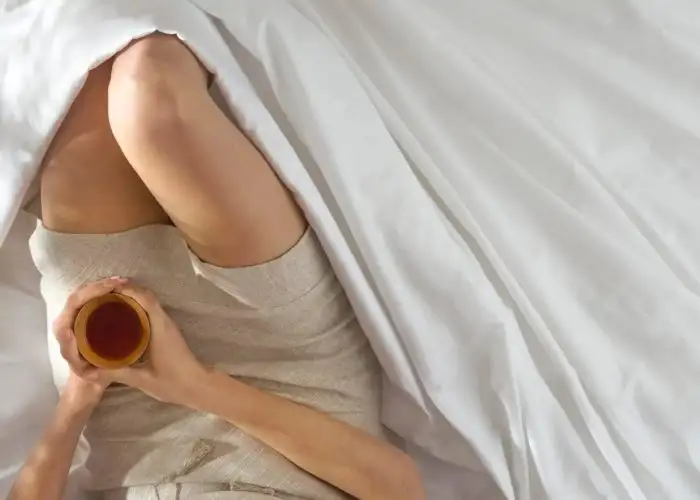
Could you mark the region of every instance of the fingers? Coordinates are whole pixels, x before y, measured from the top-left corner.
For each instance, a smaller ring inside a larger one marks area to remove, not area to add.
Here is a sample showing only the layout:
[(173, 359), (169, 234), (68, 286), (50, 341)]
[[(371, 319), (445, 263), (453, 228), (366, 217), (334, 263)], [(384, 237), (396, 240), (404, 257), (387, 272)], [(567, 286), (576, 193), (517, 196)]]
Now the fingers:
[(87, 302), (96, 297), (112, 292), (119, 285), (127, 282), (126, 278), (112, 277), (83, 285), (70, 295), (63, 310), (53, 323), (53, 332), (59, 343), (62, 356), (66, 360), (77, 375), (84, 376), (89, 373), (92, 366), (80, 356), (73, 328), (74, 321), (78, 312)]
[(124, 282), (115, 287), (114, 291), (130, 297), (137, 301), (148, 313), (160, 307), (160, 303), (154, 293), (147, 289), (129, 282)]
[(71, 309), (78, 310), (89, 301), (94, 298), (101, 296), (114, 291), (117, 286), (124, 284), (128, 282), (127, 278), (117, 277), (113, 277), (85, 284), (76, 290), (69, 298), (67, 302), (66, 307)]
[(86, 303), (92, 299), (112, 292), (118, 286), (127, 282), (127, 279), (119, 277), (113, 277), (85, 284), (73, 292), (69, 297), (63, 310), (53, 324), (53, 330), (55, 335), (64, 330), (72, 329), (73, 323), (78, 312)]
[(66, 329), (56, 332), (56, 337), (59, 343), (61, 355), (68, 363), (73, 371), (80, 376), (84, 376), (91, 370), (91, 365), (80, 356), (75, 336), (72, 330)]

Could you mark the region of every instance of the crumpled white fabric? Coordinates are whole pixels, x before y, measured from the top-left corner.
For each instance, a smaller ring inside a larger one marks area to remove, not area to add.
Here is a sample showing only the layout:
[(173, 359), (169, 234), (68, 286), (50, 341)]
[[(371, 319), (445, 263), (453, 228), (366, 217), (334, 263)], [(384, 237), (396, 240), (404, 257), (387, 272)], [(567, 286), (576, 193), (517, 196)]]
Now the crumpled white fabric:
[[(265, 151), (316, 227), (388, 375), (384, 421), (404, 438), (460, 469), (488, 471), (508, 499), (693, 499), (700, 494), (699, 392), (694, 387), (700, 371), (700, 312), (699, 145), (700, 6), (689, 0), (675, 0), (672, 8), (653, 0), (561, 2), (546, 0), (437, 1), (401, 0), (333, 2), (318, 0), (192, 0), (213, 15), (229, 46), (210, 40), (196, 15), (182, 23), (183, 2), (157, 2), (94, 2), (65, 0), (44, 7), (31, 35), (12, 48), (0, 81), (0, 186), (8, 194), (9, 170), (27, 186), (42, 150), (87, 70), (128, 37), (155, 27), (180, 34), (213, 70), (241, 125)], [(477, 499), (454, 484), (446, 495)], [(60, 13), (61, 22), (47, 22), (47, 12)]]

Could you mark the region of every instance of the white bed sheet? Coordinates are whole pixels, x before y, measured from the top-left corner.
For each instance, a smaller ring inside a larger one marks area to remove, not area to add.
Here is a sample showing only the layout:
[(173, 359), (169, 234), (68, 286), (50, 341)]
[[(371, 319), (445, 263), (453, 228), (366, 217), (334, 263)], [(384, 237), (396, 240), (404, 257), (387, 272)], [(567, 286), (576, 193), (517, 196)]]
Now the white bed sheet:
[(39, 277), (29, 254), (28, 238), (35, 225), (35, 218), (22, 213), (16, 221), (5, 243), (0, 249), (0, 390), (2, 401), (0, 409), (0, 498), (4, 498), (19, 464), (40, 433), (46, 420), (53, 411), (57, 398), (56, 390), (52, 380), (48, 357), (45, 329), (46, 322), (43, 303), (39, 290)]
[[(34, 177), (38, 163), (63, 114), (83, 83), (85, 72), (125, 45), (131, 38), (141, 36), (156, 29), (177, 34), (186, 40), (217, 74), (224, 94), (252, 109), (251, 117), (238, 113), (239, 122), (254, 136), (261, 132), (269, 143), (261, 145), (273, 157), (281, 157), (283, 162), (297, 170), (297, 175), (307, 175), (287, 141), (256, 96), (230, 54), (230, 49), (222, 43), (214, 27), (204, 15), (199, 15), (189, 3), (164, 1), (136, 2), (119, 2), (118, 7), (107, 2), (60, 2), (49, 5), (30, 2), (14, 2), (8, 16), (0, 19), (13, 26), (37, 27), (29, 38), (21, 29), (0, 32), (12, 35), (4, 40), (9, 49), (0, 60), (0, 71), (5, 77), (0, 84), (0, 130), (9, 132), (0, 136), (0, 215), (0, 222), (9, 222)], [(457, 467), (451, 467), (412, 446), (416, 455), (420, 454), (432, 498), (467, 498), (460, 489), (466, 478)], [(355, 287), (368, 288), (342, 239), (331, 214), (323, 213), (324, 217), (346, 257), (341, 272), (355, 274)], [(384, 354), (385, 369), (404, 377), (411, 369), (406, 360), (399, 358), (392, 364), (397, 352), (397, 339), (388, 338), (390, 351)], [(64, 378), (67, 368), (61, 359), (54, 339), (49, 335), (49, 357), (60, 381)], [(369, 328), (389, 323), (378, 304), (369, 304), (369, 310), (363, 312)], [(411, 403), (401, 389), (387, 390), (387, 408), (410, 407)], [(497, 490), (487, 474), (468, 474), (470, 490), (483, 491), (482, 482), (492, 491)], [(406, 378), (413, 391), (417, 391), (417, 384)], [(230, 40), (237, 50), (241, 48), (234, 40)], [(52, 48), (51, 54), (44, 53), (47, 46)], [(381, 341), (376, 347), (379, 352), (383, 349)], [(284, 117), (277, 115), (277, 120), (284, 123)], [(22, 457), (13, 456), (16, 464)]]
[[(488, 470), (509, 499), (695, 499), (700, 493), (699, 393), (693, 384), (700, 370), (700, 346), (696, 333), (700, 318), (700, 231), (695, 220), (700, 211), (700, 169), (695, 165), (699, 148), (700, 8), (690, 0), (676, 0), (672, 9), (654, 0), (562, 2), (543, 0), (330, 2), (318, 0), (195, 0), (198, 5), (222, 19), (214, 25), (226, 35), (229, 49), (193, 28), (197, 16), (179, 20), (177, 7), (161, 13), (164, 2), (102, 2), (103, 9), (84, 1), (54, 2), (53, 9), (64, 8), (62, 22), (53, 24), (44, 10), (41, 28), (10, 51), (0, 85), (0, 188), (8, 215), (26, 185), (57, 122), (78, 87), (84, 71), (137, 33), (156, 28), (179, 32), (215, 72), (243, 127), (257, 140), (295, 193), (321, 236), (389, 377), (384, 417), (388, 425), (418, 446), (454, 464), (432, 469), (427, 482), (445, 487), (430, 498), (488, 498), (494, 489), (459, 484), (464, 471)], [(242, 70), (229, 56), (231, 49), (259, 93), (252, 91)], [(96, 30), (85, 34), (85, 14)], [(49, 54), (42, 39), (55, 42)]]

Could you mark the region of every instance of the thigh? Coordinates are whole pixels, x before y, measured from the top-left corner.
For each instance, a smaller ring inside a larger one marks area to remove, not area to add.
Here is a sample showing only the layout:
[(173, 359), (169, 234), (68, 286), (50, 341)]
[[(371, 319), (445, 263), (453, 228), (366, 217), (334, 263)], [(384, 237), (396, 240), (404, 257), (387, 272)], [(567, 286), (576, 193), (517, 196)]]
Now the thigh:
[(113, 132), (122, 150), (137, 173), (183, 234), (193, 251), (206, 262), (225, 267), (249, 266), (270, 260), (284, 253), (299, 240), (306, 227), (306, 221), (300, 209), (259, 150), (217, 106), (208, 93), (206, 73), (189, 49), (174, 36), (155, 35), (138, 41), (117, 57), (113, 69), (109, 95), (109, 117)]
[(108, 62), (93, 70), (57, 132), (43, 160), (41, 178), (41, 206), (43, 223), (48, 229), (60, 232), (98, 234), (119, 232), (149, 224), (167, 222), (168, 217), (133, 170), (121, 151), (110, 129), (107, 114), (107, 93), (112, 64)]

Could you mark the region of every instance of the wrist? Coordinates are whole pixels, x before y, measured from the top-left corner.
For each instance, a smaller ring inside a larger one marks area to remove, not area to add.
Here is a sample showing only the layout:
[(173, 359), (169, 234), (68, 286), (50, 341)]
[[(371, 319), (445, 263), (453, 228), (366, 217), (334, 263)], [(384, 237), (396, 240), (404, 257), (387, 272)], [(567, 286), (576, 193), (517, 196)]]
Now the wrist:
[(59, 404), (70, 410), (79, 411), (87, 410), (92, 411), (99, 403), (102, 398), (102, 393), (94, 390), (81, 390), (73, 386), (67, 386), (61, 395)]
[(230, 386), (225, 391), (227, 396), (222, 399), (222, 384), (230, 384), (235, 381), (226, 373), (214, 368), (204, 368), (192, 388), (189, 400), (187, 406), (197, 411), (208, 413), (218, 413), (217, 405), (222, 403), (226, 400), (229, 400), (236, 395), (230, 393)]
[(194, 410), (205, 412), (211, 390), (216, 381), (218, 370), (209, 367), (201, 366), (195, 373), (190, 375), (186, 390), (183, 395), (181, 404)]
[(82, 428), (90, 417), (98, 403), (80, 396), (63, 394), (60, 399), (57, 409), (57, 413), (58, 417), (61, 421), (61, 425), (67, 428), (73, 428), (76, 426)]

